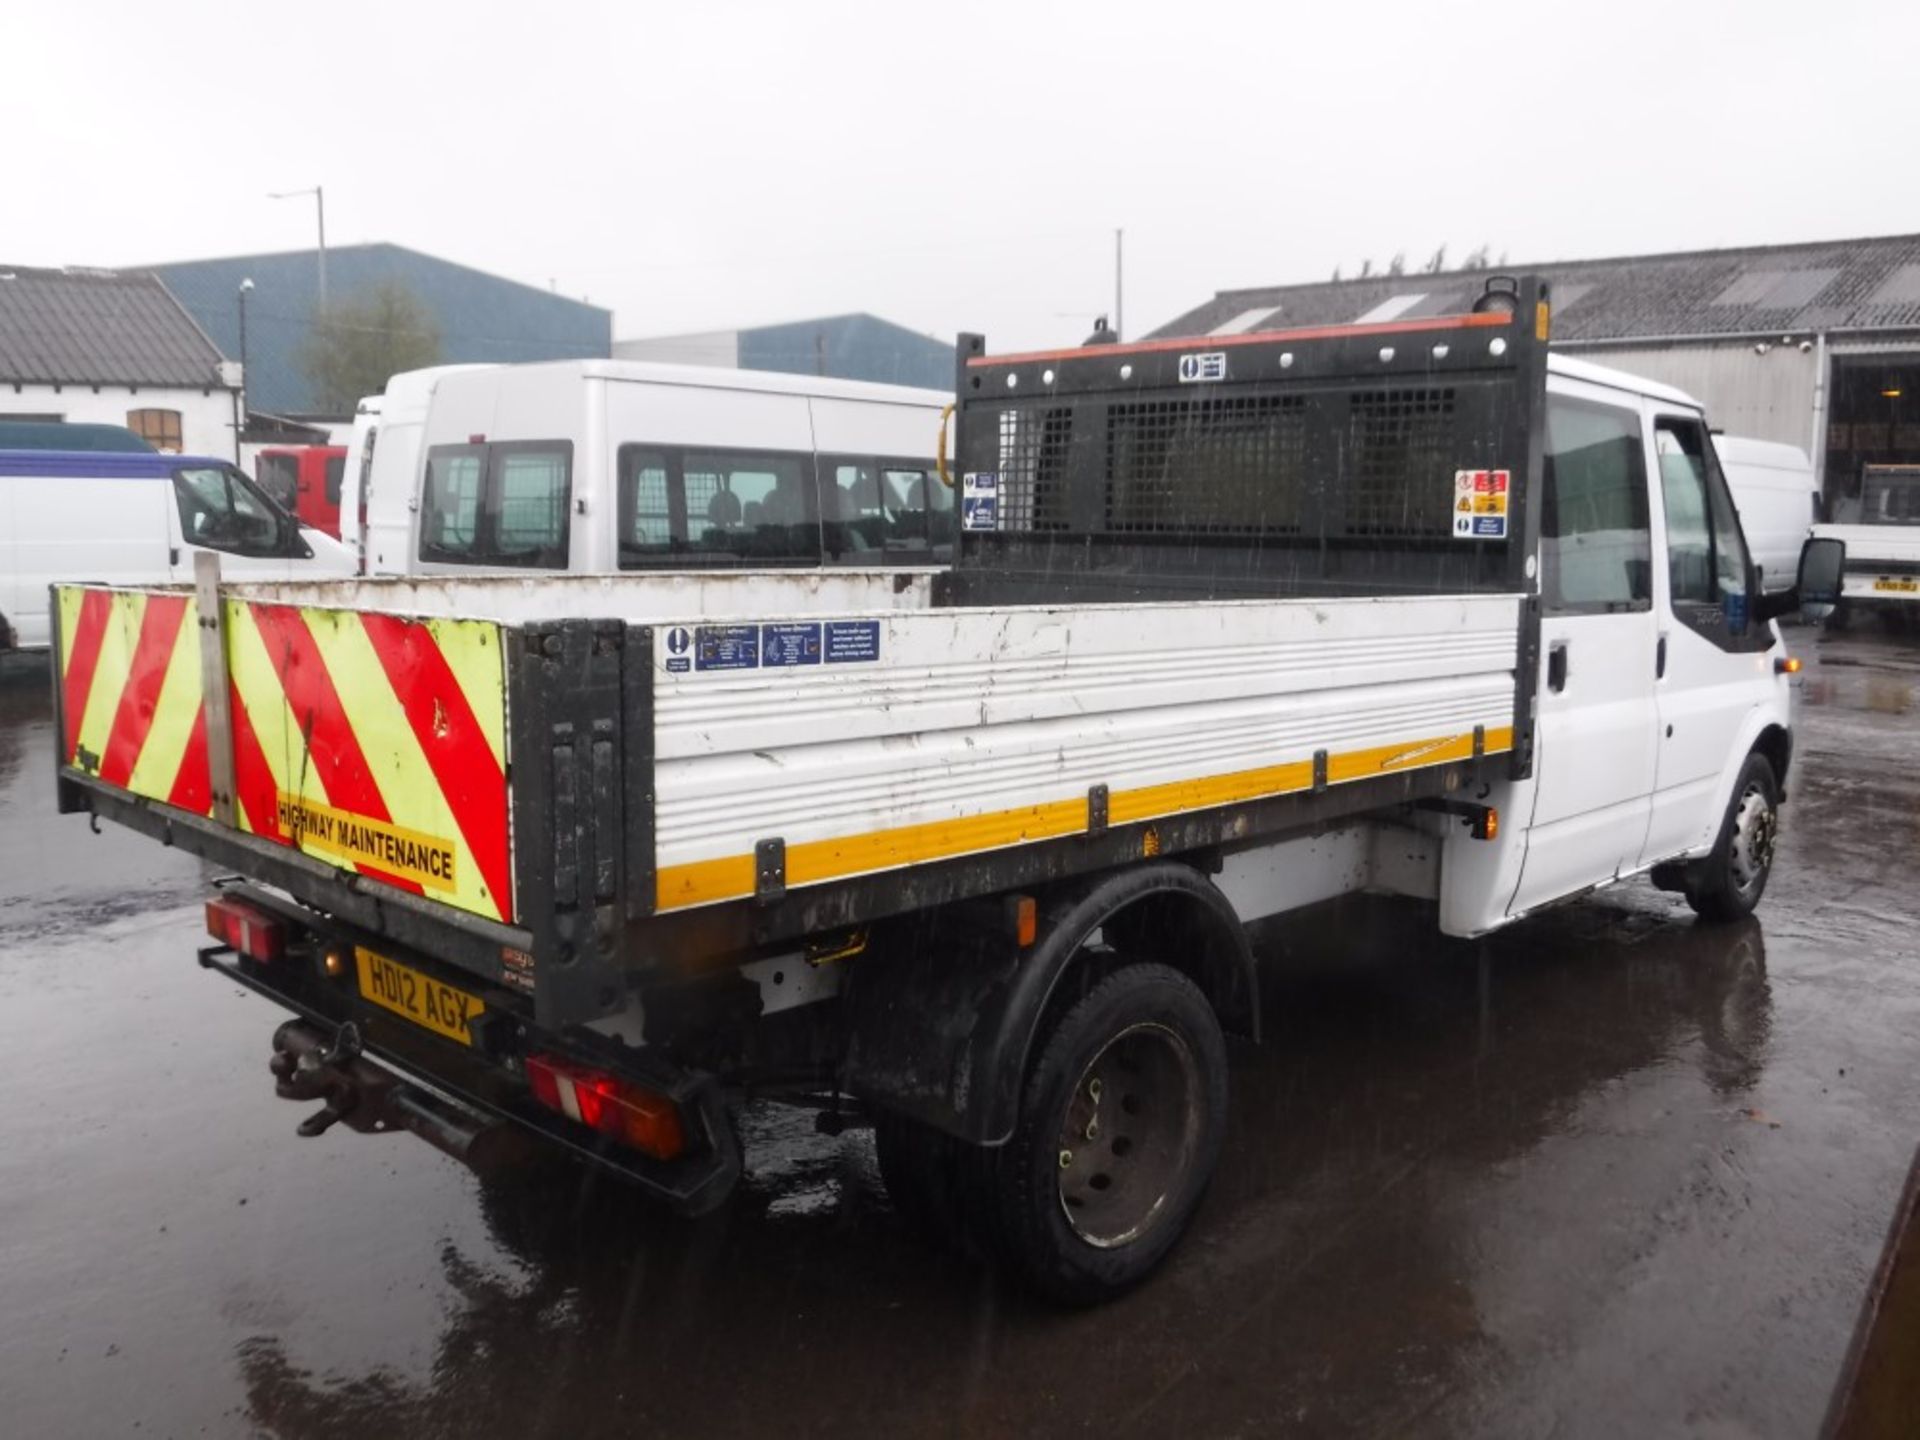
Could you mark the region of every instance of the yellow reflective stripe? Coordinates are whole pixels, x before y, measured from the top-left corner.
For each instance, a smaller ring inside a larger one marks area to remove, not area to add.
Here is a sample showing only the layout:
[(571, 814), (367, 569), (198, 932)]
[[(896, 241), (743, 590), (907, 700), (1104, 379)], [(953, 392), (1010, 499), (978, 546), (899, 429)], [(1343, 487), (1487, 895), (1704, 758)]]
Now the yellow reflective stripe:
[(506, 761), (505, 737), (504, 663), (501, 652), (501, 628), (493, 622), (430, 619), (425, 623), (468, 704), (494, 756), (504, 769)]
[[(499, 914), (481, 881), (481, 872), (358, 614), (345, 611), (301, 611), (392, 822), (388, 825), (357, 814), (346, 818), (376, 829), (399, 829), (452, 848), (454, 859), (451, 890), (433, 875), (394, 870), (423, 884), (437, 898), (452, 898), (463, 907), (490, 916)], [(360, 859), (378, 866), (377, 860), (318, 843), (303, 834), (300, 848), (336, 861)]]
[(156, 702), (153, 718), (126, 788), (136, 794), (163, 800), (171, 795), (202, 698), (199, 632), (192, 603), (185, 606)]
[(79, 731), (79, 747), (95, 758), (86, 768), (94, 771), (105, 751), (122, 695), (129, 678), (132, 659), (138, 642), (147, 596), (139, 592), (112, 592), (110, 606), (98, 658)]
[[(226, 634), (229, 674), (278, 791), (326, 803), (330, 800), (312, 764), (306, 762), (305, 749), (298, 723), (284, 695), (271, 657), (246, 602), (226, 601)], [(242, 804), (236, 807), (236, 818), (244, 829), (255, 829)]]
[[(797, 886), (1082, 832), (1088, 827), (1087, 802), (1079, 798), (946, 821), (927, 823), (830, 840), (797, 843), (786, 849), (786, 884)], [(1110, 823), (1125, 823), (1310, 789), (1313, 783), (1312, 762), (1291, 763), (1112, 793), (1109, 798)], [(663, 911), (749, 896), (754, 892), (754, 857), (745, 854), (660, 868), (657, 880), (657, 908)], [(1338, 783), (1472, 757), (1474, 740), (1469, 733), (1328, 755), (1328, 783)], [(1510, 725), (1487, 730), (1483, 742), (1486, 755), (1510, 751), (1514, 742)]]
[(63, 679), (71, 665), (73, 640), (85, 592), (81, 586), (63, 586), (58, 588), (60, 635), (60, 652), (61, 674)]

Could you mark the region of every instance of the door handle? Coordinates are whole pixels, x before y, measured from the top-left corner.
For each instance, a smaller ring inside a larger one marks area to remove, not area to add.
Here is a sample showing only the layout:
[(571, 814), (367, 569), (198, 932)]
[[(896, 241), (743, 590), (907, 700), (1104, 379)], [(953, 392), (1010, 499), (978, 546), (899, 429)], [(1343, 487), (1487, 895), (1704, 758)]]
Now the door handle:
[(1664, 678), (1667, 659), (1668, 637), (1664, 633), (1659, 635), (1656, 648), (1656, 679)]
[(178, 566), (180, 563), (180, 551), (178, 546), (169, 546), (169, 562), (170, 566)]
[(1564, 691), (1569, 671), (1567, 642), (1561, 641), (1552, 643), (1549, 650), (1547, 674), (1548, 689), (1555, 694)]

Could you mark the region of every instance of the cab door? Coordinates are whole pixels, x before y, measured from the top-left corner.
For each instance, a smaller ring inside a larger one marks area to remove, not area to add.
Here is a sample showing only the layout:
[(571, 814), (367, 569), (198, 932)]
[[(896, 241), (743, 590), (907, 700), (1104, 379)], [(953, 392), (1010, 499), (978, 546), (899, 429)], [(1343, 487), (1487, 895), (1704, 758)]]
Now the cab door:
[(1651, 441), (1658, 471), (1666, 562), (1659, 580), (1659, 662), (1655, 670), (1658, 719), (1656, 782), (1641, 864), (1647, 865), (1711, 843), (1721, 819), (1720, 777), (1748, 716), (1770, 694), (1772, 626), (1753, 617), (1753, 567), (1738, 516), (1704, 422), (1697, 412), (1655, 405), (1650, 417)]
[(1537, 701), (1534, 797), (1520, 879), (1508, 909), (1514, 914), (1611, 879), (1636, 866), (1646, 833), (1656, 766), (1654, 679), (1657, 621), (1654, 610), (1648, 465), (1639, 398), (1601, 387), (1556, 378), (1549, 396), (1539, 564), (1542, 613)]
[(190, 462), (173, 471), (172, 502), (167, 508), (169, 574), (175, 583), (192, 583), (196, 550), (219, 551), (222, 575), (232, 579), (287, 580), (295, 574), (293, 554), (298, 543), (297, 526), (290, 515), (275, 508), (245, 475), (232, 466)]

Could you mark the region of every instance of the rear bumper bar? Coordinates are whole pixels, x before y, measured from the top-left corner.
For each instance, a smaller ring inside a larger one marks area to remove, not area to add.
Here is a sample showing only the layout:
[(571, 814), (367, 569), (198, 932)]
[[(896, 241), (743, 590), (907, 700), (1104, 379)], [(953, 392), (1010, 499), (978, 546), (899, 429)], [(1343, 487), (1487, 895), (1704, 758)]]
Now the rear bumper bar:
[(385, 1042), (377, 1028), (363, 1025), (337, 991), (309, 982), (292, 970), (274, 973), (220, 945), (199, 951), (200, 964), (294, 1013), (299, 1019), (282, 1025), (274, 1036), (276, 1089), (284, 1098), (322, 1102), (322, 1109), (301, 1122), (299, 1134), (317, 1135), (337, 1122), (364, 1132), (409, 1131), (484, 1174), (524, 1156), (526, 1136), (537, 1136), (586, 1163), (611, 1172), (682, 1215), (704, 1214), (726, 1201), (742, 1172), (740, 1146), (719, 1086), (711, 1077), (669, 1070), (656, 1061), (648, 1067), (647, 1081), (672, 1096), (688, 1134), (699, 1142), (673, 1161), (660, 1161), (614, 1145), (535, 1104), (505, 1067), (480, 1057), (437, 1053), (457, 1047), (430, 1039), (422, 1044), (433, 1054), (431, 1066)]

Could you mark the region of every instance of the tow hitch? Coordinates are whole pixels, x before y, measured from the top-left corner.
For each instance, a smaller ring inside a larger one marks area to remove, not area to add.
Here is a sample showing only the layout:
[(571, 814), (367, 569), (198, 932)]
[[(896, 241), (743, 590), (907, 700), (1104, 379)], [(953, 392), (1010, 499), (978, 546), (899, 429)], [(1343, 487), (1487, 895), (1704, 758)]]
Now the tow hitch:
[(302, 1020), (290, 1020), (275, 1030), (270, 1064), (279, 1097), (299, 1101), (321, 1100), (322, 1107), (300, 1123), (296, 1132), (303, 1137), (317, 1137), (341, 1121), (358, 1133), (410, 1132), (454, 1158), (480, 1171), (517, 1160), (526, 1152), (525, 1140), (510, 1123), (425, 1090), (362, 1057), (359, 1029), (351, 1022), (341, 1025), (331, 1043), (316, 1027)]

